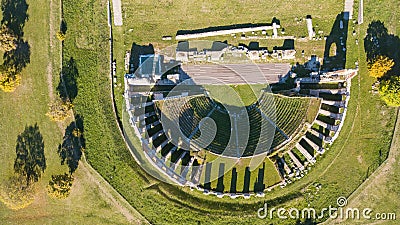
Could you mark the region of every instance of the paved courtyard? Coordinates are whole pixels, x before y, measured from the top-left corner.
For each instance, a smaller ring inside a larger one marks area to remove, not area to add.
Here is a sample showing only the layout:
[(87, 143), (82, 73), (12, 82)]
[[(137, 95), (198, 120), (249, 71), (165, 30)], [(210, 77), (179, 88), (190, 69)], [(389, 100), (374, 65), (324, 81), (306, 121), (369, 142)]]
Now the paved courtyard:
[(286, 75), (290, 69), (290, 64), (286, 63), (269, 63), (267, 64), (218, 64), (196, 65), (182, 65), (182, 69), (188, 76), (194, 80), (196, 84), (235, 84), (248, 83), (252, 84), (259, 83), (275, 83), (279, 82), (279, 78)]

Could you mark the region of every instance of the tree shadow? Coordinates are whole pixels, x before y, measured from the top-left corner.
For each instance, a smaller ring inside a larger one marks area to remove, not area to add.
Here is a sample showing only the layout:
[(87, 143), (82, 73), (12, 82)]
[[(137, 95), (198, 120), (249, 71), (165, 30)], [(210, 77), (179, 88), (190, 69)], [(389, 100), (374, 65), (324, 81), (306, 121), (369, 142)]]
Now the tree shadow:
[(57, 87), (57, 92), (58, 92), (60, 96), (64, 101), (69, 99), (72, 103), (78, 94), (77, 78), (79, 74), (76, 62), (72, 56), (63, 66), (60, 77), (60, 81)]
[(5, 68), (13, 68), (13, 69), (16, 73), (20, 73), (30, 62), (30, 53), (31, 55), (29, 43), (20, 39), (17, 43), (17, 48), (13, 50), (4, 53), (3, 58), (3, 64)]
[[(349, 20), (345, 19), (348, 13), (349, 12), (343, 12), (340, 14), (338, 14), (333, 25), (330, 33), (326, 40), (324, 55), (324, 59), (322, 67), (322, 70), (327, 71), (337, 70), (345, 68), (346, 60), (346, 46), (348, 31), (348, 26)], [(336, 45), (336, 50), (331, 48)], [(330, 55), (333, 50), (334, 54)]]
[(2, 13), (3, 17), (1, 23), (3, 25), (7, 27), (17, 38), (16, 49), (9, 51), (4, 53), (3, 58), (3, 65), (9, 72), (14, 73), (20, 73), (30, 62), (30, 47), (27, 41), (24, 41), (23, 37), (24, 33), (23, 31), (25, 24), (29, 17), (27, 13), (28, 5), (25, 0), (2, 0), (1, 5)]
[(74, 122), (73, 122), (66, 128), (65, 133), (62, 144), (60, 144), (57, 151), (61, 160), (61, 165), (67, 164), (69, 168), (69, 172), (72, 174), (77, 168), (82, 155), (82, 151), (85, 147), (83, 116), (77, 115)]
[(314, 220), (310, 218), (306, 218), (303, 223), (300, 219), (297, 219), (296, 221), (296, 225), (315, 225), (317, 224)]
[(67, 32), (67, 24), (65, 20), (63, 19), (62, 18), (60, 25), (60, 32), (64, 34)]
[(387, 77), (394, 75), (398, 75), (400, 70), (400, 41), (399, 37), (389, 33), (383, 22), (376, 20), (378, 21), (373, 21), (369, 24), (367, 29), (367, 33), (364, 39), (364, 49), (367, 55), (367, 61), (370, 62), (374, 60), (378, 55), (386, 56), (394, 60), (395, 64), (392, 69), (388, 72)]
[(3, 17), (1, 23), (2, 25), (6, 25), (8, 28), (12, 30), (14, 34), (20, 38), (22, 38), (23, 34), (23, 30), (25, 23), (28, 19), (29, 17), (27, 13), (28, 5), (25, 0), (2, 0), (1, 5), (2, 12)]
[(37, 123), (33, 126), (26, 126), (24, 132), (17, 136), (16, 153), (17, 156), (14, 163), (14, 172), (25, 179), (28, 187), (31, 182), (37, 182), (46, 168), (46, 160), (44, 152), (44, 144), (43, 137), (40, 132)]

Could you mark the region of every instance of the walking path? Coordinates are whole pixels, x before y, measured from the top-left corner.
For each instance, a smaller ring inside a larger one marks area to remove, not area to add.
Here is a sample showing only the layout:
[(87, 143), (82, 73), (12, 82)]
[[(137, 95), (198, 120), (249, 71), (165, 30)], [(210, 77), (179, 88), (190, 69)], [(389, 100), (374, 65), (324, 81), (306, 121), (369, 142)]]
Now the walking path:
[[(400, 150), (399, 146), (400, 140), (400, 120), (399, 116), (400, 112), (400, 108), (399, 107), (396, 118), (396, 122), (391, 144), (389, 154), (387, 159), (381, 165), (347, 198), (348, 203), (346, 207), (350, 208), (355, 206), (359, 202), (363, 200), (360, 200), (369, 193), (376, 191), (377, 187), (385, 186), (388, 179), (390, 179), (391, 173), (393, 173), (397, 165), (396, 164), (398, 158), (400, 154)], [(323, 224), (336, 224), (343, 223), (343, 219), (327, 219)], [(375, 220), (371, 222), (376, 222)], [(383, 220), (379, 222), (384, 222)]]
[(135, 224), (151, 224), (147, 220), (120, 195), (100, 174), (87, 163), (84, 157), (79, 164), (79, 169), (84, 172), (86, 179), (93, 183), (102, 195), (104, 200), (115, 207), (130, 223)]
[(114, 25), (117, 26), (122, 26), (123, 24), (122, 13), (121, 0), (112, 0), (113, 5), (112, 9), (114, 18)]
[(363, 7), (364, 3), (363, 5), (363, 0), (360, 0), (359, 5), (358, 20), (358, 24), (362, 24), (364, 20), (363, 15), (363, 11), (364, 11)]

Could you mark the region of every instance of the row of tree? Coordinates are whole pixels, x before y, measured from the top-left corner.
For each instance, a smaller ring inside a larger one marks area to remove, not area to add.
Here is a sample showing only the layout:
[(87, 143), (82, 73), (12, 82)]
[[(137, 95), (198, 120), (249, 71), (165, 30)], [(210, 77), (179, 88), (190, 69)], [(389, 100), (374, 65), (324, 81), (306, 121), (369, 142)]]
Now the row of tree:
[[(61, 199), (67, 198), (69, 196), (74, 179), (73, 174), (78, 167), (78, 165), (85, 147), (85, 140), (83, 134), (84, 130), (83, 119), (80, 115), (76, 115), (73, 121), (66, 127), (62, 144), (59, 145), (57, 152), (61, 160), (61, 165), (67, 164), (70, 173), (66, 173), (57, 175), (53, 175), (47, 187), (48, 194), (54, 198)], [(60, 75), (60, 79), (57, 88), (57, 97), (49, 105), (49, 110), (46, 115), (53, 121), (59, 122), (64, 121), (70, 116), (74, 115), (73, 106), (72, 102), (76, 97), (78, 93), (77, 78), (79, 74), (75, 60), (71, 57), (68, 61), (64, 62)], [(63, 41), (65, 37), (66, 26), (65, 22), (62, 22), (61, 29), (57, 34), (58, 38)]]
[[(27, 12), (28, 6), (25, 0), (2, 0), (1, 4), (3, 12), (3, 18), (1, 22), (0, 37), (0, 52), (4, 53), (4, 61), (0, 68), (0, 89), (6, 92), (12, 92), (20, 85), (21, 79), (21, 73), (22, 71), (30, 61), (30, 47), (23, 37), (23, 30), (25, 23), (28, 18)], [(63, 19), (60, 26), (60, 30), (56, 33), (56, 37), (61, 41), (65, 41), (67, 26)]]
[[(37, 124), (29, 126), (26, 126), (23, 132), (18, 135), (16, 142), (16, 157), (14, 163), (14, 175), (7, 180), (1, 185), (0, 192), (0, 200), (10, 208), (15, 209), (20, 209), (25, 207), (32, 203), (34, 196), (34, 184), (39, 181), (47, 166), (45, 154), (45, 147), (43, 137)], [(66, 128), (62, 144), (59, 145), (57, 152), (61, 161), (61, 165), (67, 164), (70, 173), (52, 175), (47, 188), (49, 195), (58, 199), (63, 199), (69, 196), (74, 179), (73, 174), (77, 168), (85, 147), (85, 140), (83, 134), (84, 129), (83, 124), (83, 118), (78, 114), (75, 120)]]
[[(14, 65), (10, 65), (4, 64), (0, 67), (0, 87), (3, 91), (7, 92), (11, 92), (15, 90), (18, 85), (20, 84), (20, 75), (18, 74), (16, 69)], [(9, 52), (15, 50), (17, 47), (17, 43), (18, 37), (12, 32), (13, 31), (3, 24), (0, 30), (0, 51), (5, 52)]]
[(367, 54), (367, 58), (369, 75), (375, 78), (380, 82), (379, 91), (381, 97), (387, 105), (396, 107), (400, 106), (400, 74), (399, 70), (400, 66), (400, 55), (399, 51), (400, 47), (400, 41), (399, 37), (388, 33), (388, 31), (383, 22), (379, 21), (374, 21), (369, 24), (366, 36), (364, 40), (364, 47)]

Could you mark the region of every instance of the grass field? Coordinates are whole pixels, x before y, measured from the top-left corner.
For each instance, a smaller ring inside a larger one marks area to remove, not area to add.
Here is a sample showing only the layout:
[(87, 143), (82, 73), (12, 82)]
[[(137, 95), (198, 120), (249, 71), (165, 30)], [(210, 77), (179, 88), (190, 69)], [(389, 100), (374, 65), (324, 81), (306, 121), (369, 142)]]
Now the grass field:
[(95, 224), (126, 224), (127, 220), (103, 195), (93, 180), (89, 180), (87, 175), (80, 167), (74, 175), (75, 179), (70, 197), (66, 200), (55, 200), (47, 196), (46, 186), (52, 175), (68, 172), (68, 166), (60, 166), (60, 161), (57, 151), (57, 146), (61, 143), (65, 124), (58, 125), (50, 121), (46, 114), (50, 100), (50, 91), (56, 89), (61, 65), (60, 55), (61, 49), (61, 43), (56, 39), (55, 35), (60, 23), (60, 1), (35, 1), (27, 0), (29, 18), (24, 27), (24, 37), (31, 47), (30, 62), (22, 73), (22, 82), (15, 92), (11, 93), (0, 92), (1, 117), (0, 126), (0, 138), (2, 145), (2, 149), (0, 153), (1, 162), (0, 167), (0, 182), (2, 183), (13, 174), (13, 164), (16, 156), (15, 149), (17, 135), (23, 131), (25, 126), (37, 123), (44, 140), (47, 167), (41, 179), (34, 187), (37, 191), (33, 203), (26, 208), (16, 211), (8, 209), (4, 204), (0, 202), (0, 220), (2, 224), (68, 224), (85, 223), (89, 222)]
[(358, 189), (349, 196), (348, 201), (347, 208), (356, 208), (361, 211), (365, 208), (372, 208), (371, 219), (363, 218), (362, 214), (359, 219), (354, 219), (350, 218), (330, 220), (326, 221), (326, 224), (372, 224), (376, 223), (393, 224), (398, 224), (400, 209), (399, 211), (400, 206), (397, 200), (399, 197), (399, 189), (398, 187), (400, 166), (398, 158), (400, 146), (400, 121), (398, 118), (397, 123), (397, 129), (394, 134), (392, 142), (391, 151), (389, 155), (388, 160), (381, 165)]
[[(224, 0), (213, 1), (209, 0), (200, 2), (191, 0), (167, 1), (169, 0), (155, 2), (151, 1), (132, 0), (123, 2), (123, 15), (124, 19), (126, 40), (125, 44), (130, 45), (134, 42), (141, 44), (154, 43), (157, 48), (175, 43), (175, 41), (161, 41), (161, 37), (165, 35), (170, 35), (174, 36), (178, 30), (190, 30), (210, 27), (215, 26), (224, 26), (236, 24), (255, 23), (270, 23), (275, 16), (286, 30), (285, 35), (291, 35), (299, 37), (307, 35), (306, 25), (304, 19), (307, 14), (312, 15), (314, 24), (318, 26), (318, 30), (324, 31), (324, 34), (329, 34), (332, 22), (336, 16), (343, 8), (343, 2), (340, 2), (331, 0), (322, 2), (318, 1), (299, 2), (295, 2), (288, 0), (277, 2), (269, 2), (254, 0), (236, 1), (222, 1)], [(296, 16), (299, 19), (303, 18), (303, 21), (298, 23), (295, 20)], [(220, 36), (221, 41), (232, 37)]]
[[(345, 124), (340, 136), (335, 143), (310, 172), (307, 176), (283, 189), (274, 190), (267, 194), (265, 198), (253, 198), (246, 201), (242, 199), (231, 200), (227, 198), (219, 199), (185, 188), (181, 188), (159, 183), (146, 175), (134, 161), (119, 134), (113, 115), (109, 92), (108, 64), (107, 39), (107, 18), (105, 8), (105, 1), (96, 2), (88, 0), (83, 1), (69, 0), (64, 2), (65, 17), (68, 24), (68, 38), (65, 44), (64, 57), (76, 57), (80, 74), (79, 81), (79, 93), (76, 102), (77, 113), (83, 115), (85, 122), (88, 160), (104, 178), (152, 223), (161, 224), (194, 224), (203, 223), (214, 224), (265, 223), (266, 221), (257, 218), (256, 211), (266, 200), (271, 206), (300, 207), (306, 205), (301, 191), (316, 181), (322, 184), (320, 195), (313, 203), (317, 208), (335, 204), (338, 195), (349, 196), (367, 176), (367, 171), (371, 172), (378, 166), (379, 150), (382, 150), (383, 156), (387, 155), (394, 121), (394, 109), (385, 107), (377, 96), (373, 96), (368, 92), (373, 81), (366, 76), (365, 58), (361, 42), (359, 52), (352, 36), (348, 41), (348, 65), (352, 67), (360, 55), (361, 76), (354, 79), (352, 86), (352, 95)], [(375, 8), (375, 1), (366, 0), (366, 16), (376, 16), (387, 22), (389, 30), (394, 31), (394, 24), (391, 11), (395, 7), (391, 1), (382, 2), (380, 7)], [(309, 7), (310, 14), (323, 15), (332, 20), (343, 7), (343, 3), (337, 4), (335, 0)], [(121, 34), (114, 37), (127, 45), (118, 44), (120, 50), (116, 54), (120, 66), (126, 49), (129, 49), (132, 41), (139, 43), (148, 42), (127, 34), (123, 37), (124, 29), (117, 28)], [(164, 26), (158, 27), (159, 15), (151, 12), (146, 14), (150, 26), (133, 20), (123, 23), (142, 27), (141, 30), (168, 29)], [(248, 22), (258, 22), (250, 19), (254, 14), (246, 14), (242, 13), (243, 17), (219, 13), (223, 24), (233, 21), (237, 23)], [(291, 13), (283, 2), (276, 2), (265, 7), (285, 13)], [(37, 97), (23, 101), (37, 101), (38, 96), (42, 96), (42, 91), (38, 88), (30, 90), (39, 92), (34, 95), (27, 91), (21, 94), (19, 98)], [(14, 123), (3, 127), (15, 127), (14, 135), (9, 132), (4, 136), (9, 135), (8, 142), (12, 150), (18, 130)], [(22, 118), (34, 116), (25, 109), (9, 111), (4, 115), (17, 115), (20, 111)], [(303, 4), (313, 4), (309, 2), (297, 1), (290, 4), (299, 4), (293, 9), (299, 11), (305, 8)], [(46, 111), (46, 103), (38, 109), (30, 107), (30, 112), (34, 111), (41, 115)], [(132, 4), (131, 12), (125, 12), (127, 16), (140, 14), (134, 12), (135, 6), (144, 13), (139, 4)], [(286, 224), (293, 224), (294, 221), (268, 220), (269, 223)], [(159, 10), (165, 2), (149, 1)], [(37, 82), (39, 88), (46, 81), (34, 79), (32, 74), (31, 82)], [(260, 11), (263, 18), (267, 13), (261, 6), (252, 8)], [(184, 18), (190, 18), (191, 10), (186, 10)], [(369, 20), (360, 31), (362, 38)], [(209, 21), (197, 25), (198, 27), (209, 26)], [(89, 41), (80, 41), (90, 35)], [(11, 164), (3, 164), (6, 168), (11, 168)], [(42, 130), (46, 130), (44, 125), (39, 124)], [(151, 41), (160, 37), (156, 34)], [(7, 158), (13, 160), (13, 153)], [(187, 25), (182, 21), (182, 29)], [(122, 94), (117, 89), (116, 96)], [(45, 136), (45, 140), (55, 140)], [(171, 9), (164, 12), (176, 12)], [(23, 129), (24, 122), (18, 128)], [(89, 14), (87, 9), (94, 9)], [(285, 18), (293, 19), (293, 15)], [(43, 60), (42, 56), (35, 60)], [(216, 3), (215, 7), (222, 8)], [(46, 68), (42, 64), (39, 68)], [(120, 69), (119, 76), (123, 74)], [(131, 29), (127, 25), (126, 30)], [(42, 116), (42, 120), (48, 119)]]
[(253, 84), (251, 85), (245, 84), (241, 85), (205, 85), (205, 90), (207, 90), (212, 98), (223, 104), (235, 106), (240, 107), (249, 106), (254, 103), (258, 100), (261, 94), (263, 89), (267, 88), (269, 86), (262, 84)]

